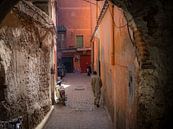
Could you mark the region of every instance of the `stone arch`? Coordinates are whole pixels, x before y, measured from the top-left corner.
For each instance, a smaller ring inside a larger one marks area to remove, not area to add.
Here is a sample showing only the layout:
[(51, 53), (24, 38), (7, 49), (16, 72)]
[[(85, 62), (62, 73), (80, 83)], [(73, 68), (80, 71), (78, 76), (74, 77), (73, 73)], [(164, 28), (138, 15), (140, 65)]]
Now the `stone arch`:
[[(164, 105), (164, 101), (163, 101), (165, 98), (163, 94), (163, 88), (159, 86), (159, 75), (157, 75), (158, 72), (163, 73), (157, 70), (157, 64), (156, 67), (152, 64), (156, 64), (154, 59), (153, 56), (152, 47), (152, 43), (150, 38), (154, 38), (152, 36), (147, 33), (148, 29), (145, 25), (147, 23), (146, 21), (144, 25), (143, 23), (145, 22), (142, 21), (144, 17), (148, 12), (150, 7), (146, 6), (150, 4), (149, 3), (145, 3), (141, 0), (139, 3), (139, 1), (131, 0), (128, 1), (124, 0), (111, 0), (114, 4), (116, 6), (122, 9), (127, 22), (128, 28), (131, 29), (133, 34), (130, 36), (133, 36), (133, 43), (135, 47), (136, 54), (139, 66), (139, 70), (137, 74), (137, 86), (135, 90), (136, 96), (136, 102), (135, 107), (136, 113), (134, 125), (133, 129), (150, 129), (148, 128), (155, 129), (153, 128), (161, 129), (162, 127), (157, 123), (161, 123), (163, 122), (162, 118), (164, 118), (164, 110), (165, 106), (161, 106), (157, 104), (159, 103)], [(139, 10), (137, 11), (142, 10), (142, 11), (139, 13), (134, 11), (133, 8), (137, 8)], [(128, 5), (131, 1), (134, 2), (132, 6), (128, 8)], [(161, 96), (158, 96), (160, 100), (156, 97), (156, 92)], [(135, 6), (135, 5), (140, 3), (141, 7), (139, 7)], [(148, 7), (147, 9), (143, 11), (144, 7)], [(155, 110), (159, 109), (160, 111), (159, 113)], [(152, 106), (148, 104), (152, 102)], [(138, 17), (136, 16), (137, 14), (135, 13), (138, 13)], [(142, 16), (141, 12), (144, 14)], [(152, 114), (153, 115), (148, 115), (148, 114)]]
[[(171, 11), (172, 8), (170, 0), (161, 1), (163, 0), (153, 0), (149, 1), (141, 0), (140, 1), (134, 0), (110, 0), (118, 7), (123, 10), (127, 21), (129, 21), (128, 27), (133, 31), (134, 44), (136, 48), (136, 53), (140, 67), (138, 75), (138, 86), (136, 90), (137, 96), (137, 102), (136, 106), (137, 114), (136, 113), (137, 120), (136, 125), (138, 129), (150, 129), (148, 128), (155, 129), (161, 129), (166, 127), (164, 126), (169, 126), (169, 128), (173, 128), (173, 124), (171, 123), (172, 117), (172, 109), (173, 105), (171, 99), (173, 95), (169, 92), (172, 91), (172, 59), (173, 59), (171, 54), (172, 50), (172, 38), (169, 34), (171, 33), (170, 29), (173, 26), (169, 23), (172, 23), (172, 19), (169, 19), (168, 16), (172, 18)], [(171, 8), (168, 10), (166, 10), (167, 7)], [(170, 103), (167, 107), (166, 103)]]
[(142, 27), (141, 29), (137, 24), (137, 23), (133, 17), (133, 14), (129, 11), (127, 5), (131, 2), (127, 3), (125, 2), (127, 1), (111, 0), (110, 0), (114, 5), (122, 9), (124, 13), (125, 19), (126, 17), (127, 25), (128, 29), (131, 29), (133, 34), (134, 41), (134, 45), (136, 49), (136, 54), (140, 68), (143, 69), (153, 69), (154, 67), (152, 63), (150, 58), (150, 54), (148, 46), (148, 43), (144, 40), (142, 31)]

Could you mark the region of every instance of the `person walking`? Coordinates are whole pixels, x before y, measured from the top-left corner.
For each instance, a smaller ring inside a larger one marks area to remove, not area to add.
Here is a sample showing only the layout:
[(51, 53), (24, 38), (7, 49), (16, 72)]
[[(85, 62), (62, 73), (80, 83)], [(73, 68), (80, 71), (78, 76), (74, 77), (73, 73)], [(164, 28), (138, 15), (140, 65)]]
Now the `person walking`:
[(101, 92), (102, 82), (100, 77), (98, 76), (96, 71), (93, 71), (93, 75), (91, 77), (91, 84), (94, 95), (94, 106), (95, 104), (98, 108), (99, 106), (100, 99), (101, 95)]
[(87, 66), (87, 75), (90, 76), (91, 72), (91, 66), (89, 66), (91, 65)]

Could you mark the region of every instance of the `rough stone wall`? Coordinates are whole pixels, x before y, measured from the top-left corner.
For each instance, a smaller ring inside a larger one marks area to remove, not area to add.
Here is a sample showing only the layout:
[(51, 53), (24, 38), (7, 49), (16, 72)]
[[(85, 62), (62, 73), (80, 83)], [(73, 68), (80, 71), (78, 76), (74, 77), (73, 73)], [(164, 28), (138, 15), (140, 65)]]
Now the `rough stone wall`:
[(1, 80), (4, 78), (5, 82), (2, 82), (6, 85), (5, 92), (5, 99), (0, 104), (0, 108), (1, 112), (6, 112), (6, 115), (0, 115), (0, 119), (3, 120), (3, 119), (8, 120), (19, 116), (23, 116), (24, 120), (23, 125), (25, 129), (31, 129), (35, 127), (43, 118), (50, 108), (51, 103), (50, 88), (50, 52), (51, 46), (47, 44), (52, 44), (53, 34), (47, 29), (41, 26), (42, 25), (35, 22), (31, 19), (27, 19), (27, 14), (24, 18), (24, 15), (21, 16), (19, 12), (13, 11), (7, 15), (5, 19), (1, 25), (0, 30), (0, 67), (1, 65), (0, 72), (2, 73), (4, 69), (5, 74)]
[(171, 27), (172, 29), (171, 21), (172, 21), (171, 17), (172, 8), (169, 1), (156, 1), (155, 0), (148, 2), (143, 2), (139, 4), (138, 2), (134, 2), (134, 4), (137, 4), (144, 8), (144, 9), (138, 12), (134, 8), (133, 15), (136, 16), (135, 19), (137, 26), (142, 30), (143, 38), (145, 42), (149, 47), (150, 57), (155, 68), (156, 69), (141, 69), (139, 77), (138, 102), (138, 128), (143, 129), (165, 129), (173, 127), (170, 122), (170, 120), (172, 113), (171, 108), (172, 110), (172, 103), (170, 99), (173, 95), (172, 94), (172, 79), (171, 81), (172, 75), (172, 61), (171, 52), (172, 48), (171, 41), (172, 41), (171, 36)]
[[(129, 12), (133, 17), (138, 30), (141, 34), (137, 33), (135, 38), (135, 33), (134, 31), (135, 44), (142, 44), (140, 50), (147, 48), (148, 53), (144, 53), (147, 59), (149, 59), (154, 67), (150, 67), (149, 65), (145, 67), (141, 67), (138, 81), (139, 85), (137, 91), (138, 95), (137, 100), (138, 98), (137, 109), (137, 129), (169, 129), (173, 128), (173, 126), (171, 122), (172, 110), (173, 105), (171, 99), (173, 95), (172, 80), (172, 56), (171, 52), (173, 47), (171, 34), (172, 32), (172, 12), (173, 8), (170, 0), (153, 0), (149, 1), (143, 0), (137, 1), (139, 0), (121, 0), (123, 1), (116, 0), (112, 0), (116, 5)], [(138, 62), (141, 63), (148, 63), (146, 62)]]

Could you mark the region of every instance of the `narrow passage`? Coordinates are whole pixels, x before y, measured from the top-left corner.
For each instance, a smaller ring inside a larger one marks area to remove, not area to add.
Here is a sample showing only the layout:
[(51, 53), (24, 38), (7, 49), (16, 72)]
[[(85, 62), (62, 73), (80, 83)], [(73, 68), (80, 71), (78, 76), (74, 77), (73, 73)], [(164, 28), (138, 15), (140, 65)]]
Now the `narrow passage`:
[(109, 116), (102, 104), (100, 108), (94, 107), (93, 100), (93, 95), (92, 90), (90, 84), (90, 77), (89, 77), (85, 74), (80, 74), (74, 73), (72, 74), (68, 74), (64, 77), (63, 84), (66, 88), (65, 88), (67, 96), (67, 99), (66, 106), (60, 105), (55, 105), (55, 108), (48, 121), (44, 129), (111, 129), (111, 121)]

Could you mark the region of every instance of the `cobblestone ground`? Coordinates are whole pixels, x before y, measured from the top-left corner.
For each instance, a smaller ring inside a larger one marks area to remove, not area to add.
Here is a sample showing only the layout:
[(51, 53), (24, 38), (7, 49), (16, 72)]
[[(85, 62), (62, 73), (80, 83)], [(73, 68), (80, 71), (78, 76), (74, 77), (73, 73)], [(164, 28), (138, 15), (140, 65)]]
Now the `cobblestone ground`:
[(93, 100), (93, 95), (90, 84), (90, 77), (89, 77), (85, 74), (67, 74), (63, 81), (63, 85), (64, 85), (67, 96), (67, 99), (66, 106), (60, 105), (55, 105), (55, 108), (44, 129), (111, 129), (111, 122), (110, 118), (102, 105), (101, 106), (100, 108), (94, 107)]

